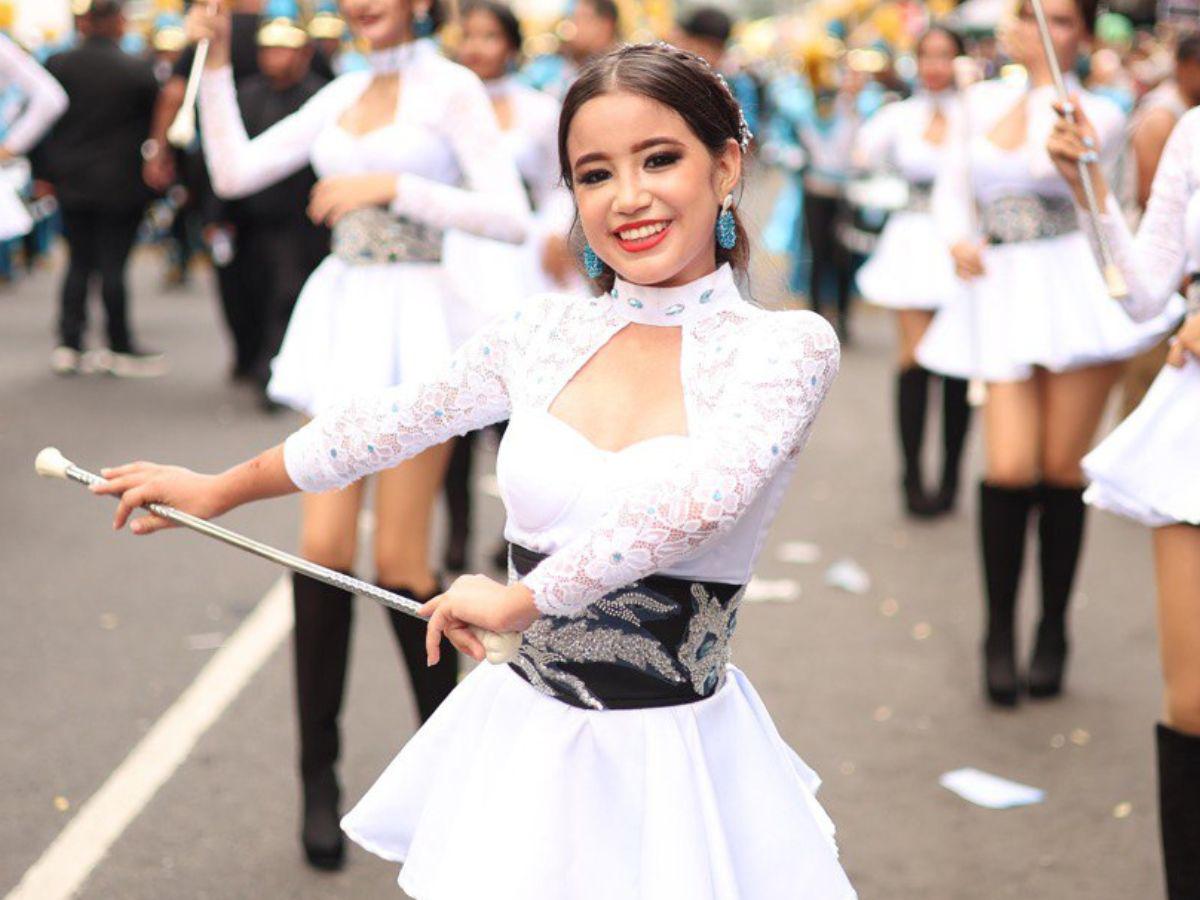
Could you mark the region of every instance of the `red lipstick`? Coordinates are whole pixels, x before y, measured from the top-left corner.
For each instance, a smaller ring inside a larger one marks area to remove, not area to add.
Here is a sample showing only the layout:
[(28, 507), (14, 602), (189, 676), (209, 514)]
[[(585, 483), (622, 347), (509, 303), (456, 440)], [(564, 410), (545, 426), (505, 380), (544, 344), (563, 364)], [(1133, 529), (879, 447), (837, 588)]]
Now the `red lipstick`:
[[(671, 220), (642, 220), (623, 225), (612, 233), (620, 247), (625, 251), (631, 253), (643, 252), (657, 246), (667, 235), (671, 226)], [(659, 231), (644, 237), (627, 240), (620, 237), (620, 233), (660, 224), (665, 226)]]

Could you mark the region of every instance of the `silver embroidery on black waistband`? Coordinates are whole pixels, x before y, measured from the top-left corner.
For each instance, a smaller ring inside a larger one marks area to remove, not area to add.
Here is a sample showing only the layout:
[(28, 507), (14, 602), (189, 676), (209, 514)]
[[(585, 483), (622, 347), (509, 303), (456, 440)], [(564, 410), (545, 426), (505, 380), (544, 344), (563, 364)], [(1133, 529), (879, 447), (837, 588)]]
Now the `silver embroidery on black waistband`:
[(997, 244), (1023, 242), (1057, 237), (1079, 230), (1079, 225), (1073, 200), (1067, 197), (1052, 197), (1033, 194), (1000, 197), (980, 205), (980, 224), (990, 243)]
[(350, 211), (336, 223), (332, 230), (332, 254), (349, 265), (370, 265), (400, 262), (440, 262), (442, 254), (443, 231), (396, 215), (378, 207), (367, 207)]

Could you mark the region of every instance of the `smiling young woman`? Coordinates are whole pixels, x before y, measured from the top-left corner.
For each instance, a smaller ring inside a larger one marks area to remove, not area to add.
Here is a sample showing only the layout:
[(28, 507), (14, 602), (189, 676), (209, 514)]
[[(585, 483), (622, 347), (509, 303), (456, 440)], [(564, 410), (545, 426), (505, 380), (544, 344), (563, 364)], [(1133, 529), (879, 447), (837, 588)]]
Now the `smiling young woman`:
[[(483, 650), (468, 627), (524, 632), (518, 658), (508, 667), (480, 666), (465, 678), (342, 823), (353, 839), (385, 858), (403, 862), (398, 883), (415, 898), (725, 898), (844, 900), (856, 896), (837, 860), (832, 824), (815, 799), (818, 778), (781, 739), (752, 685), (728, 660), (739, 601), (839, 363), (833, 328), (812, 312), (765, 310), (742, 299), (734, 280), (746, 261), (746, 240), (726, 199), (737, 192), (748, 133), (729, 89), (700, 58), (660, 44), (625, 46), (588, 66), (567, 96), (559, 131), (562, 175), (573, 190), (593, 271), (609, 288), (595, 297), (540, 295), (474, 337), (435, 378), (355, 398), (325, 411), (281, 446), (215, 477), (145, 464), (115, 471), (107, 493), (123, 493), (116, 524), (145, 502), (157, 499), (206, 517), (268, 495), (338, 488), (450, 437), (508, 417), (496, 471), (506, 507), (512, 578), (507, 585), (468, 575), (426, 605), (430, 661), (438, 661), (440, 635), (477, 659)], [(133, 523), (144, 534), (166, 525), (151, 516)]]

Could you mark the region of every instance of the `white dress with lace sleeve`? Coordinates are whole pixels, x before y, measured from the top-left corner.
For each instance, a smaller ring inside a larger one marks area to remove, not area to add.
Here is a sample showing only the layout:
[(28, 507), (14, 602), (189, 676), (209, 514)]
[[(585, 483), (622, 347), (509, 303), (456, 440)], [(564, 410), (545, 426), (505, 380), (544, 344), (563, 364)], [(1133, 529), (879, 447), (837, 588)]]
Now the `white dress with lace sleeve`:
[[(1084, 498), (1092, 504), (1155, 527), (1182, 522), (1200, 526), (1200, 362), (1190, 357), (1182, 369), (1164, 367), (1138, 408), (1084, 460), (1084, 469), (1092, 483)], [(1130, 290), (1125, 309), (1135, 321), (1154, 317), (1176, 299), (1176, 292), (1185, 278), (1200, 271), (1200, 109), (1185, 113), (1170, 136), (1156, 174), (1148, 206), (1134, 237), (1112, 199), (1102, 222), (1114, 255)], [(1081, 213), (1082, 226), (1090, 230), (1090, 220)], [(1191, 315), (1200, 314), (1194, 306)]]
[[(205, 72), (199, 95), (205, 157), (216, 193), (224, 197), (242, 197), (260, 190), (310, 163), (321, 179), (372, 173), (395, 174), (397, 190), (389, 211), (434, 236), (447, 228), (519, 244), (531, 228), (528, 206), (515, 166), (507, 155), (494, 153), (500, 132), (483, 87), (471, 72), (441, 57), (433, 44), (421, 40), (393, 51), (383, 62), (400, 77), (395, 120), (363, 135), (344, 129), (340, 119), (370, 85), (375, 72), (352, 72), (335, 79), (295, 112), (253, 139), (247, 137), (238, 109), (230, 69)], [(280, 354), (273, 363), (269, 393), (275, 400), (311, 415), (342, 398), (434, 374), (477, 323), (448, 287), (443, 266), (435, 261), (413, 261), (384, 254), (360, 258), (334, 254), (324, 261), (308, 280), (295, 307)]]
[[(934, 185), (933, 206), (939, 230), (948, 245), (963, 239), (983, 241), (984, 276), (960, 282), (953, 298), (941, 309), (917, 352), (921, 364), (942, 374), (1000, 382), (1027, 380), (1036, 366), (1055, 372), (1126, 359), (1157, 342), (1177, 318), (1177, 308), (1142, 323), (1132, 323), (1110, 297), (1094, 262), (1086, 235), (1077, 226), (1068, 191), (1044, 148), (1055, 119), (1052, 87), (1027, 89), (1023, 84), (997, 80), (974, 85), (964, 96), (964, 122), (951, 144), (947, 161)], [(1124, 117), (1113, 103), (1082, 90), (1073, 80), (1071, 85), (1100, 134), (1102, 160), (1112, 161), (1119, 152)], [(994, 127), (1022, 102), (1026, 111), (1025, 141), (1012, 148), (1002, 148), (991, 139)]]
[[(839, 364), (838, 344), (828, 324), (812, 313), (766, 311), (742, 300), (727, 267), (679, 289), (654, 289), (618, 282), (613, 293), (594, 298), (542, 295), (471, 339), (437, 376), (333, 407), (286, 440), (285, 459), (290, 478), (307, 491), (339, 487), (467, 430), (510, 416), (498, 468), (509, 539), (547, 556), (524, 580), (542, 613), (587, 626), (587, 610), (611, 592), (655, 573), (744, 585)], [(603, 898), (633, 896), (712, 898), (732, 896), (850, 898), (855, 895), (837, 861), (830, 823), (813, 796), (818, 780), (782, 741), (745, 676), (730, 666), (724, 684), (707, 698), (680, 705), (597, 712), (572, 706), (538, 691), (509, 668), (481, 665), (466, 678), (342, 823), (352, 838), (385, 858), (404, 861), (399, 884), (414, 897)], [(589, 357), (629, 323), (682, 328), (681, 369), (688, 433), (651, 438), (615, 452), (601, 450), (548, 411), (553, 400)], [(471, 810), (505, 809), (506, 826), (500, 833)], [(457, 864), (453, 847), (471, 846), (473, 866)], [(585, 634), (578, 649), (581, 660), (592, 654)], [(731, 753), (738, 766), (713, 765)]]
[(953, 93), (919, 93), (908, 99), (885, 106), (859, 127), (855, 142), (855, 164), (876, 171), (892, 171), (910, 183), (909, 207), (892, 212), (872, 253), (857, 275), (857, 284), (864, 298), (873, 304), (896, 309), (936, 309), (952, 295), (956, 288), (951, 260), (945, 243), (939, 240), (930, 207), (931, 188), (945, 156), (945, 143), (933, 144), (926, 136), (935, 113), (940, 112), (946, 117), (947, 135), (958, 127), (957, 100)]

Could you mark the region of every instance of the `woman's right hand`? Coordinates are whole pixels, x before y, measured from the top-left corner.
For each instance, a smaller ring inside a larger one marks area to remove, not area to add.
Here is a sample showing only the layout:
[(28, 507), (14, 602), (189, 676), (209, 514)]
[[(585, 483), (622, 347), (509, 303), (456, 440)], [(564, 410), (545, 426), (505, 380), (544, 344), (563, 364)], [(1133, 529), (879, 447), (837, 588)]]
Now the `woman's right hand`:
[[(227, 511), (229, 507), (224, 501), (219, 476), (203, 475), (181, 467), (160, 465), (148, 462), (135, 462), (130, 464), (101, 470), (101, 474), (106, 480), (89, 488), (95, 494), (119, 496), (120, 500), (114, 519), (114, 529), (122, 529), (134, 510), (151, 503), (161, 503), (203, 519), (213, 518)], [(138, 535), (149, 534), (175, 525), (168, 520), (148, 512), (131, 523), (131, 530)]]
[(969, 240), (961, 240), (953, 245), (950, 249), (956, 275), (961, 279), (968, 280), (976, 278), (985, 274), (982, 256), (982, 249), (979, 243)]
[(1047, 151), (1059, 172), (1070, 187), (1079, 206), (1086, 206), (1086, 196), (1081, 180), (1079, 162), (1084, 162), (1090, 168), (1091, 178), (1099, 199), (1107, 193), (1102, 175), (1097, 166), (1099, 141), (1097, 133), (1085, 114), (1077, 96), (1072, 95), (1069, 107), (1060, 102), (1054, 104), (1057, 119), (1046, 146)]
[(209, 69), (218, 69), (230, 64), (231, 13), (227, 10), (222, 10), (218, 2), (193, 3), (185, 19), (185, 30), (188, 38), (193, 44), (205, 39), (209, 41), (205, 67)]

